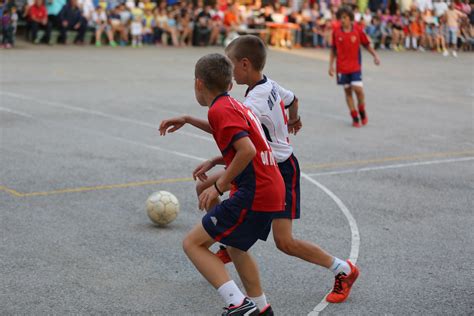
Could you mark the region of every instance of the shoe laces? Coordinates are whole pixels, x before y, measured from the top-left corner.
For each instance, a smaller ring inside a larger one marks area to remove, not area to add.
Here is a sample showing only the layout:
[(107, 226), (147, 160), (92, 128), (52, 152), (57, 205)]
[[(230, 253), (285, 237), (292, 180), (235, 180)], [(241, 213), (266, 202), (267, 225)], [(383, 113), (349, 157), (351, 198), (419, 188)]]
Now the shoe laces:
[(333, 292), (340, 294), (342, 294), (343, 289), (342, 286), (342, 278), (346, 275), (343, 273), (339, 273), (335, 278), (335, 282), (333, 290)]

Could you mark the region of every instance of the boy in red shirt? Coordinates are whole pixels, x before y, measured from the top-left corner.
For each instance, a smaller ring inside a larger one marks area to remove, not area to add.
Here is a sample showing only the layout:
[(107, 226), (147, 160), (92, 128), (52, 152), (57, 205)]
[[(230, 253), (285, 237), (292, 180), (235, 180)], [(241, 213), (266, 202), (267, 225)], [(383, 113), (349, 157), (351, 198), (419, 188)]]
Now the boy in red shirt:
[[(353, 122), (353, 127), (360, 127), (359, 114), (363, 126), (367, 124), (368, 120), (365, 108), (365, 100), (362, 81), (361, 64), (361, 53), (360, 46), (363, 45), (369, 52), (373, 56), (375, 65), (379, 65), (380, 61), (374, 49), (370, 46), (370, 42), (366, 34), (358, 27), (353, 23), (354, 17), (350, 8), (342, 6), (337, 13), (337, 17), (341, 22), (341, 27), (333, 29), (332, 47), (330, 55), (329, 70), (329, 75), (334, 77), (334, 61), (336, 61), (337, 81), (338, 85), (343, 85), (345, 92), (346, 100)], [(358, 101), (358, 112), (355, 108), (352, 93), (354, 91)]]
[[(230, 246), (229, 253), (250, 297), (261, 297), (263, 293), (259, 279), (258, 267), (247, 251), (258, 239), (265, 240), (269, 234), (272, 220), (275, 214), (285, 210), (285, 186), (277, 164), (259, 121), (252, 112), (242, 104), (228, 95), (227, 91), (232, 85), (232, 62), (221, 54), (210, 54), (203, 57), (197, 62), (195, 70), (195, 93), (197, 101), (203, 106), (209, 106), (208, 121), (186, 116), (163, 121), (160, 125), (160, 134), (164, 136), (168, 132), (173, 132), (188, 123), (212, 134), (222, 154), (219, 162), (227, 167), (214, 184), (199, 194), (199, 208), (208, 211), (201, 222), (190, 231), (183, 242), (184, 251), (203, 276), (215, 287), (226, 303), (224, 315), (258, 315), (259, 311), (255, 303), (243, 294), (231, 279), (222, 261), (208, 249), (215, 241)], [(212, 207), (215, 202), (224, 192), (230, 190), (230, 198)]]

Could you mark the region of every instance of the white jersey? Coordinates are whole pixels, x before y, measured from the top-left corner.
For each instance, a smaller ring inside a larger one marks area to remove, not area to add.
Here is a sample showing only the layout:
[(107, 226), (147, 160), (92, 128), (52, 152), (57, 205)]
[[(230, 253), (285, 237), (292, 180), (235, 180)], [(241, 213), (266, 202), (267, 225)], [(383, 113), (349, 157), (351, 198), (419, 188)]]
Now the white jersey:
[(295, 99), (294, 93), (281, 87), (274, 81), (264, 76), (264, 78), (255, 85), (252, 89), (248, 89), (245, 96), (244, 105), (252, 110), (261, 122), (267, 139), (272, 149), (275, 158), (278, 163), (286, 161), (293, 153), (293, 149), (289, 142), (288, 126), (287, 125), (288, 120), (286, 114), (285, 109), (292, 105)]

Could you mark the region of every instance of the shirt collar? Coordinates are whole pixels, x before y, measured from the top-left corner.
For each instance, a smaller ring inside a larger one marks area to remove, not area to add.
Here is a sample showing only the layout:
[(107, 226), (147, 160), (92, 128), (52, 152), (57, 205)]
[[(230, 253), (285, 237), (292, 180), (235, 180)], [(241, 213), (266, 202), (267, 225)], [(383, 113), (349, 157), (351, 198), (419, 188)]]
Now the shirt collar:
[(264, 78), (259, 81), (252, 87), (247, 88), (245, 95), (245, 98), (248, 94), (248, 93), (258, 85), (263, 84), (267, 82), (267, 77), (265, 75), (262, 77)]
[(211, 103), (210, 107), (212, 107), (217, 100), (221, 97), (225, 96), (229, 96), (229, 93), (226, 91), (222, 93), (218, 95), (217, 95)]

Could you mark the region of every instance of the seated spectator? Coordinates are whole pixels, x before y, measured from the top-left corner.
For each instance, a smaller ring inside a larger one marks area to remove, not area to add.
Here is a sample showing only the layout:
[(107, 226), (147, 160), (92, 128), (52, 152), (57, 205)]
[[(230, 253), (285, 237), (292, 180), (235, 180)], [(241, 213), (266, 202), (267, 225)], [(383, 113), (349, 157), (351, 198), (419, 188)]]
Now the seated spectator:
[(59, 14), (62, 9), (66, 3), (66, 0), (47, 0), (46, 2), (46, 6), (48, 14), (48, 19), (47, 30), (45, 34), (45, 35), (41, 41), (47, 44), (51, 43), (50, 42), (50, 39), (53, 28), (60, 28)]
[(190, 46), (192, 43), (192, 34), (191, 17), (190, 13), (186, 10), (187, 11), (182, 11), (180, 15), (179, 14), (178, 25), (178, 31), (179, 45), (182, 46)]
[(155, 26), (155, 20), (153, 15), (151, 9), (145, 9), (144, 12), (143, 21), (142, 19), (143, 27), (143, 43), (149, 45), (154, 44), (153, 37), (153, 29)]
[(154, 40), (155, 44), (161, 44), (161, 43), (165, 44), (162, 39), (163, 35), (164, 35), (167, 29), (167, 22), (168, 18), (166, 14), (166, 9), (164, 9), (160, 6), (159, 8), (156, 8), (154, 12), (155, 14)]
[(372, 20), (372, 24), (366, 27), (366, 32), (367, 34), (370, 38), (373, 45), (374, 49), (378, 49), (380, 46), (382, 37), (381, 22), (379, 17), (375, 16)]
[(95, 30), (95, 45), (99, 48), (102, 44), (101, 39), (104, 32), (107, 36), (110, 46), (114, 47), (118, 46), (114, 40), (111, 26), (109, 23), (107, 15), (104, 9), (100, 6), (98, 6), (91, 16), (91, 24)]
[(211, 31), (209, 43), (211, 45), (220, 45), (223, 43), (218, 43), (220, 35), (222, 34), (222, 35), (226, 36), (227, 32), (227, 30), (225, 26), (224, 25), (224, 20), (225, 16), (224, 12), (223, 12), (218, 9), (217, 3), (211, 11), (210, 10), (211, 18), (210, 22), (211, 26)]
[(85, 19), (82, 15), (81, 11), (77, 4), (77, 0), (69, 0), (69, 3), (65, 5), (59, 14), (60, 23), (60, 36), (57, 42), (64, 44), (66, 43), (67, 31), (72, 30), (77, 31), (77, 35), (73, 43), (79, 44), (83, 44), (84, 40), (84, 36), (87, 28), (87, 23)]
[[(165, 30), (165, 34), (171, 38), (171, 42), (173, 46), (178, 47), (179, 45), (178, 36), (177, 23), (175, 15), (175, 12), (171, 11), (168, 11), (166, 15), (167, 19), (167, 22)], [(168, 42), (167, 38), (166, 40), (166, 44)]]
[(31, 32), (31, 41), (35, 43), (39, 43), (40, 39), (37, 39), (37, 34), (39, 29), (47, 30), (48, 17), (46, 7), (44, 4), (44, 0), (35, 0), (34, 4), (27, 8), (26, 14), (30, 28)]

